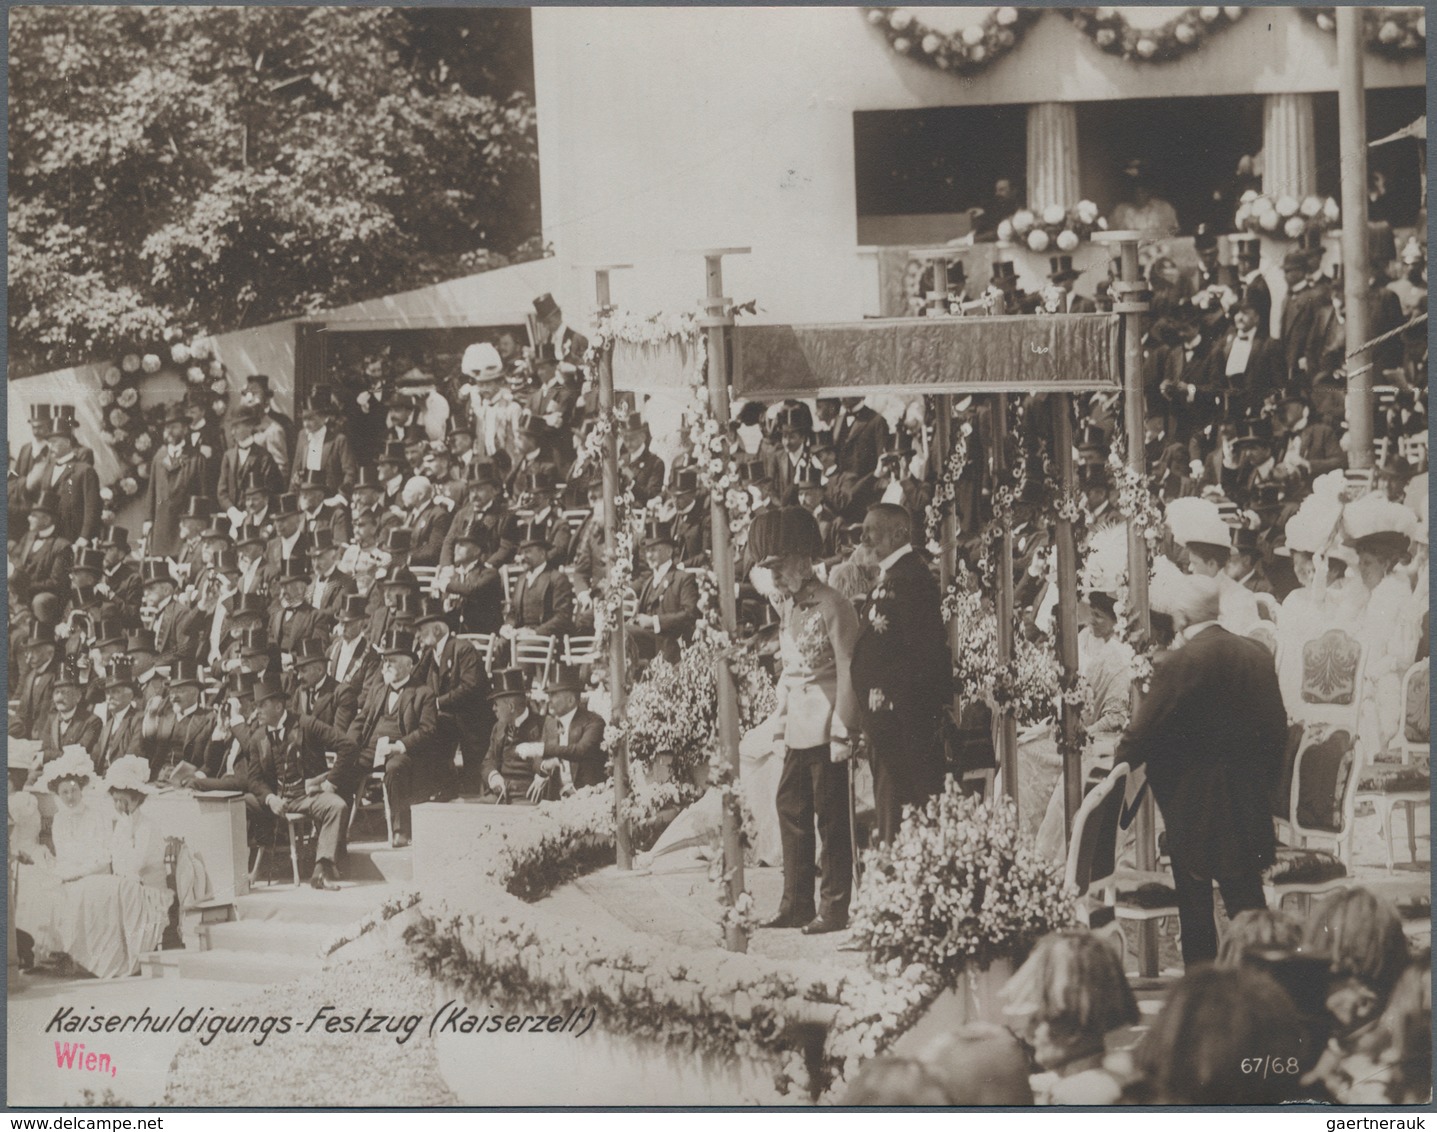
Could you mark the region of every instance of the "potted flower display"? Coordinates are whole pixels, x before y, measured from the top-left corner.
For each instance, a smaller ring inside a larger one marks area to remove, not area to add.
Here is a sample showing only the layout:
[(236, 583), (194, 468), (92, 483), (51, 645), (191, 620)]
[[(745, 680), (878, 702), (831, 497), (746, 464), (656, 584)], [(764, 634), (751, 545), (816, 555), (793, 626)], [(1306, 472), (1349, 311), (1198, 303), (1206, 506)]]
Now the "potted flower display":
[(1069, 208), (1054, 203), (1041, 209), (1019, 209), (1012, 217), (998, 223), (997, 235), (1000, 243), (1019, 243), (1039, 254), (1055, 247), (1058, 252), (1071, 253), (1095, 231), (1107, 230), (1107, 221), (1100, 214), (1096, 204), (1088, 200), (1082, 200)]
[(1340, 219), (1340, 209), (1335, 199), (1309, 195), (1301, 199), (1291, 195), (1276, 196), (1248, 190), (1240, 199), (1240, 206), (1234, 219), (1237, 229), (1265, 236), (1310, 241), (1335, 227)]

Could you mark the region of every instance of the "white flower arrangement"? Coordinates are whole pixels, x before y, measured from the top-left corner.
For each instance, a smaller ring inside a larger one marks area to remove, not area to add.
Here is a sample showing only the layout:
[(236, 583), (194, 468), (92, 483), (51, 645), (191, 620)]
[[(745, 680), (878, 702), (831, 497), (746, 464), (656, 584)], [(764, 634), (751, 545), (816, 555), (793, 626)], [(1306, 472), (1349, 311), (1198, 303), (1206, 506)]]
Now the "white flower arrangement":
[(142, 364), (140, 356), (135, 354), (127, 354), (122, 359), (120, 367), (124, 374), (132, 375), (138, 373)]
[(957, 780), (949, 777), (945, 790), (920, 809), (908, 809), (894, 842), (868, 855), (864, 883), (857, 894), (852, 919), (854, 934), (876, 968), (895, 975), (916, 965), (953, 987), (970, 968), (985, 969), (995, 960), (1006, 959), (1018, 966), (1039, 938), (1074, 922), (1074, 899), (1064, 885), (1061, 871), (1038, 853), (1031, 839), (1019, 830), (1016, 809), (1006, 797), (990, 804), (966, 795)]
[(1275, 197), (1249, 190), (1241, 196), (1235, 218), (1235, 225), (1238, 229), (1261, 234), (1272, 234), (1280, 230), (1288, 239), (1300, 239), (1309, 232), (1322, 233), (1334, 228), (1340, 219), (1340, 209), (1336, 200), (1330, 197), (1324, 199), (1314, 194), (1299, 199), (1289, 195)]
[(138, 402), (139, 398), (138, 390), (132, 386), (121, 391), (116, 398), (118, 405), (125, 409), (133, 408)]
[(192, 355), (189, 347), (182, 343), (176, 343), (171, 350), (171, 358), (175, 365), (184, 366), (190, 362)]
[(141, 361), (141, 368), (144, 373), (152, 375), (159, 372), (162, 363), (158, 355), (150, 353), (144, 355)]
[(1021, 242), (1034, 252), (1044, 252), (1054, 243), (1062, 252), (1071, 252), (1095, 232), (1107, 229), (1107, 223), (1094, 202), (1085, 199), (1070, 207), (1054, 204), (1047, 205), (1040, 213), (1030, 209), (1019, 209), (1011, 218), (1000, 222), (996, 231), (999, 241), (1005, 244)]
[(195, 385), (203, 384), (206, 378), (205, 369), (198, 365), (191, 365), (186, 370), (186, 379), (190, 384)]
[(150, 434), (145, 431), (135, 437), (134, 443), (134, 447), (137, 453), (146, 453), (152, 450), (153, 444), (153, 440)]
[(103, 408), (107, 408), (115, 403), (115, 395), (108, 389), (102, 388), (98, 394), (98, 403)]
[(127, 496), (133, 496), (137, 494), (139, 489), (139, 485), (137, 479), (132, 476), (125, 476), (119, 482), (120, 491)]

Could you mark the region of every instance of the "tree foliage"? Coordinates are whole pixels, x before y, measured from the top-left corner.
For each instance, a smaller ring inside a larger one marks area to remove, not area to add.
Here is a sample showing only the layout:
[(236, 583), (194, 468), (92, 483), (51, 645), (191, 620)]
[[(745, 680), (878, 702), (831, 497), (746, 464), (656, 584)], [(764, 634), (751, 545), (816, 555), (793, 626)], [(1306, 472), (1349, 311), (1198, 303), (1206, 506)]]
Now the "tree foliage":
[(37, 6), (11, 11), (9, 134), (9, 325), (12, 375), (91, 360), (126, 342), (155, 338), (166, 328), (220, 333), (480, 270), (532, 253), (539, 231), (537, 154), (527, 11), (520, 9)]

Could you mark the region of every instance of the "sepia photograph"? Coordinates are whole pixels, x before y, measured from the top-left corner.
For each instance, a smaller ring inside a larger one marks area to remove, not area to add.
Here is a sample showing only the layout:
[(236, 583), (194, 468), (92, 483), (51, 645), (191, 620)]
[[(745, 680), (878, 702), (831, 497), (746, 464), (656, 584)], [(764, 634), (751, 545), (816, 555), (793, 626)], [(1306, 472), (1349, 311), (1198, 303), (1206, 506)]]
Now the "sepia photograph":
[(8, 13), (6, 1107), (13, 1110), (294, 1110), (1182, 1107), (1423, 1106), (1432, 1104), (1426, 7), (33, 6)]

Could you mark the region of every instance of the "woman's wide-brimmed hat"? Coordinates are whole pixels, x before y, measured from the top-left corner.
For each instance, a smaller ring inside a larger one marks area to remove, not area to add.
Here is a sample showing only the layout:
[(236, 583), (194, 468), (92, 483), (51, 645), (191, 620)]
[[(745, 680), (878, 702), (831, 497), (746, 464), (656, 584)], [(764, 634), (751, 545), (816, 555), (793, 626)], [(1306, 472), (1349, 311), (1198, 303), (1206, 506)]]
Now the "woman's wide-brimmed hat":
[[(92, 759), (82, 746), (74, 745), (65, 748), (59, 757), (44, 766), (42, 770), (42, 779), (46, 788), (53, 793), (64, 779), (72, 778), (78, 781), (82, 786), (87, 784), (97, 776)], [(146, 773), (148, 776), (148, 763), (146, 762)]]
[(111, 791), (125, 791), (145, 795), (155, 793), (155, 787), (149, 782), (150, 768), (148, 760), (138, 755), (125, 755), (111, 764), (104, 777), (104, 786)]

